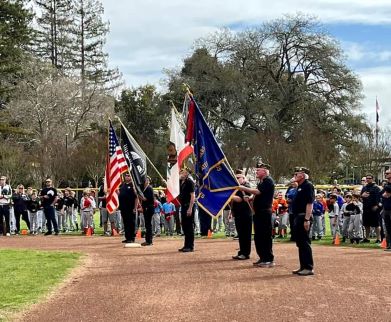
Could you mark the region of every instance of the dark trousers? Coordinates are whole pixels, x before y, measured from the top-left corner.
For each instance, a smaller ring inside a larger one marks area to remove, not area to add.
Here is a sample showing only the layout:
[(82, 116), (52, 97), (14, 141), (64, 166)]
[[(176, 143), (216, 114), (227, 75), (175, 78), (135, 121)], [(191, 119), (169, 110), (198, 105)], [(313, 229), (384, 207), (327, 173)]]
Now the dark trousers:
[(200, 207), (197, 208), (199, 209), (198, 213), (200, 224), (200, 232), (201, 236), (207, 236), (208, 234), (208, 230), (210, 230), (211, 229), (212, 217), (208, 214)]
[(175, 230), (178, 235), (181, 234), (181, 223), (180, 219), (179, 206), (176, 206), (176, 209), (174, 214), (175, 224)]
[(136, 220), (136, 215), (137, 214), (133, 213), (133, 208), (129, 210), (125, 210), (121, 209), (121, 215), (123, 220), (123, 224), (125, 235), (125, 239), (128, 241), (134, 242), (135, 240)]
[(152, 240), (153, 236), (152, 231), (152, 219), (154, 212), (154, 208), (152, 207), (146, 207), (148, 208), (143, 208), (143, 210), (145, 225), (146, 232), (145, 233), (145, 241), (148, 243), (152, 244)]
[(254, 227), (254, 240), (257, 253), (260, 258), (262, 262), (273, 262), (274, 258), (272, 247), (272, 225), (271, 221), (272, 215), (272, 210), (263, 210), (255, 213), (253, 217)]
[[(3, 234), (10, 233), (10, 216), (9, 205), (0, 205), (0, 234)], [(5, 221), (6, 231), (4, 231), (3, 226), (3, 220)]]
[(311, 245), (311, 239), (309, 238), (309, 234), (310, 230), (306, 231), (304, 228), (304, 222), (305, 214), (299, 214), (294, 216), (294, 224), (295, 238), (296, 244), (298, 248), (299, 253), (300, 269), (306, 269), (313, 270), (313, 259)]
[(385, 226), (386, 234), (387, 247), (391, 247), (391, 210), (384, 210), (383, 209), (382, 214), (384, 221)]
[(194, 205), (193, 207), (191, 216), (187, 216), (187, 213), (188, 207), (182, 206), (181, 209), (181, 220), (182, 228), (184, 235), (185, 238), (184, 243), (184, 248), (194, 249)]
[(30, 224), (28, 216), (28, 214), (27, 210), (25, 211), (15, 211), (14, 214), (15, 218), (16, 232), (19, 232), (20, 230), (20, 216), (22, 216), (22, 219), (25, 221), (28, 228), (30, 231)]
[(46, 220), (47, 230), (48, 234), (52, 232), (52, 227), (53, 225), (54, 232), (58, 233), (58, 227), (57, 222), (55, 216), (55, 210), (53, 206), (49, 206), (44, 208), (44, 212)]
[(242, 214), (235, 215), (235, 224), (239, 239), (239, 248), (238, 255), (240, 255), (249, 256), (251, 252), (251, 244), (252, 222), (252, 217), (251, 213), (245, 214), (247, 213), (240, 213)]
[(294, 231), (294, 215), (293, 213), (289, 213), (289, 218), (290, 232), (290, 236), (291, 234), (290, 240), (293, 241), (295, 240)]

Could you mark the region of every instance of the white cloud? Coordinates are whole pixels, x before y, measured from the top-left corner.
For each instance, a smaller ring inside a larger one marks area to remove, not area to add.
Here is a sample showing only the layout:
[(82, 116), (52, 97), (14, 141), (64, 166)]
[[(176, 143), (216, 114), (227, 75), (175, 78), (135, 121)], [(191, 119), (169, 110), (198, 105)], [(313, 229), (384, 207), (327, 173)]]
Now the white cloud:
[(382, 67), (370, 68), (359, 70), (358, 74), (361, 78), (363, 84), (365, 96), (363, 100), (363, 112), (367, 114), (369, 120), (374, 124), (375, 122), (375, 101), (377, 97), (381, 109), (380, 116), (380, 124), (387, 127), (391, 120), (391, 90), (390, 92), (391, 84), (391, 66), (384, 66)]
[[(238, 24), (248, 25), (257, 24), (277, 18), (287, 13), (294, 13), (298, 11), (317, 16), (322, 21), (326, 23), (340, 22), (345, 23), (380, 24), (391, 24), (391, 1), (387, 0), (284, 0), (276, 1), (254, 0), (241, 1), (237, 0), (204, 0), (192, 1), (170, 0), (163, 1), (141, 0), (103, 0), (106, 19), (110, 20), (110, 33), (107, 40), (107, 47), (110, 57), (110, 65), (114, 67), (118, 66), (123, 74), (128, 86), (137, 86), (148, 83), (153, 84), (161, 88), (161, 81), (164, 77), (162, 70), (181, 66), (183, 58), (191, 52), (191, 47), (196, 39), (204, 36), (221, 27)], [(387, 107), (387, 102), (391, 102), (391, 83), (390, 79), (391, 67), (380, 68), (362, 69), (355, 71), (362, 78), (365, 96), (363, 103), (364, 112), (372, 119), (374, 118), (374, 103), (376, 94), (383, 109), (381, 122), (390, 121), (391, 109)], [(384, 64), (391, 59), (391, 51), (382, 51), (378, 52), (368, 49), (365, 44), (343, 43), (349, 61), (356, 62), (375, 60)]]
[(349, 60), (354, 62), (361, 61), (373, 63), (379, 64), (378, 63), (391, 62), (391, 50), (375, 50), (368, 45), (365, 45), (352, 42), (343, 42), (341, 44), (348, 59)]

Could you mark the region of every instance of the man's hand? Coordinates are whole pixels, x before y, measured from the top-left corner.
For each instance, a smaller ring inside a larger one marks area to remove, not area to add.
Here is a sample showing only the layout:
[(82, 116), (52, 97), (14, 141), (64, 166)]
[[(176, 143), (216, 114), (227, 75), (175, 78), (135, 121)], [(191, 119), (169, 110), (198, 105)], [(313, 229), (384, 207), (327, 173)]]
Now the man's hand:
[(192, 214), (192, 207), (189, 207), (186, 214), (187, 214), (187, 215), (189, 218)]
[(309, 231), (310, 227), (310, 221), (304, 221), (304, 227), (305, 231)]
[(366, 191), (364, 192), (363, 192), (361, 196), (364, 198), (366, 198), (370, 196), (370, 193)]

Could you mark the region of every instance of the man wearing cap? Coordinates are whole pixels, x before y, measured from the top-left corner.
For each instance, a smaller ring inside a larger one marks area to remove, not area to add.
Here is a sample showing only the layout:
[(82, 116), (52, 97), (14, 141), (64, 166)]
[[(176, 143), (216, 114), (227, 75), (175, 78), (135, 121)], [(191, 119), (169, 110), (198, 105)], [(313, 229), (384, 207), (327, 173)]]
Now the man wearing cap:
[(195, 191), (195, 185), (193, 180), (189, 176), (189, 171), (183, 168), (180, 172), (180, 193), (178, 197), (181, 204), (180, 212), (181, 216), (181, 220), (182, 228), (184, 235), (184, 246), (177, 250), (185, 253), (194, 251), (194, 213)]
[(264, 163), (259, 160), (256, 165), (256, 177), (260, 180), (256, 188), (250, 188), (243, 185), (239, 185), (239, 189), (244, 192), (250, 193), (254, 195), (253, 205), (254, 211), (253, 221), (254, 225), (254, 240), (257, 253), (260, 258), (254, 265), (261, 267), (274, 267), (274, 257), (272, 249), (272, 206), (275, 188), (275, 184), (269, 173), (270, 165)]
[(125, 235), (125, 240), (122, 241), (122, 243), (135, 243), (135, 237), (136, 217), (137, 207), (138, 203), (137, 196), (132, 180), (130, 173), (125, 173), (124, 180), (120, 187), (118, 196), (119, 202), (119, 208), (123, 220), (123, 224)]
[(311, 245), (311, 240), (309, 236), (311, 222), (312, 216), (313, 204), (315, 197), (314, 186), (308, 181), (309, 175), (309, 170), (304, 167), (296, 167), (295, 169), (294, 178), (291, 180), (298, 183), (297, 193), (292, 203), (292, 209), (294, 220), (294, 231), (296, 244), (298, 248), (299, 254), (300, 268), (291, 273), (303, 276), (314, 275), (313, 268), (313, 261)]
[(152, 186), (150, 185), (150, 181), (151, 181), (150, 177), (147, 177), (145, 183), (143, 192), (142, 203), (143, 212), (145, 223), (146, 232), (145, 235), (145, 241), (140, 245), (145, 246), (150, 246), (153, 244), (152, 240), (153, 236), (152, 229), (152, 220), (154, 213), (154, 195)]
[[(6, 177), (2, 175), (1, 177), (0, 175), (0, 234), (4, 234), (5, 235), (10, 236), (10, 203), (12, 195), (12, 190), (10, 186), (11, 185), (6, 184)], [(3, 216), (4, 218), (6, 231), (3, 231)]]
[[(238, 254), (232, 257), (233, 259), (238, 260), (244, 260), (249, 259), (251, 250), (251, 241), (252, 219), (252, 211), (247, 197), (246, 199), (243, 191), (238, 190), (233, 198), (231, 210), (233, 214), (235, 221), (236, 228), (239, 239), (239, 249)], [(240, 185), (246, 185), (246, 182), (244, 174), (237, 171), (236, 173), (236, 177)]]
[(56, 203), (58, 196), (57, 191), (52, 185), (52, 181), (49, 177), (45, 182), (46, 188), (42, 189), (40, 194), (42, 203), (41, 204), (43, 208), (46, 220), (47, 230), (46, 235), (52, 235), (52, 227), (56, 235), (60, 234), (59, 233), (57, 222), (55, 215), (55, 211), (54, 204)]

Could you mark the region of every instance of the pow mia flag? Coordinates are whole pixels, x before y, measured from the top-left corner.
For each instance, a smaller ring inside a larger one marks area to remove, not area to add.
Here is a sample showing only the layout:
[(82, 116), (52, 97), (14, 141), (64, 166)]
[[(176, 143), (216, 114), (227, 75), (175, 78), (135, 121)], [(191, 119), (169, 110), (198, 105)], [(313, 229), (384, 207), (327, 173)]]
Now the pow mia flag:
[(138, 194), (142, 196), (147, 175), (146, 159), (146, 155), (126, 128), (121, 124), (121, 131), (122, 147), (125, 158), (131, 173), (132, 179)]

